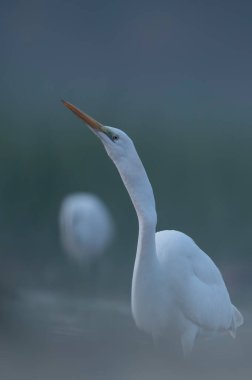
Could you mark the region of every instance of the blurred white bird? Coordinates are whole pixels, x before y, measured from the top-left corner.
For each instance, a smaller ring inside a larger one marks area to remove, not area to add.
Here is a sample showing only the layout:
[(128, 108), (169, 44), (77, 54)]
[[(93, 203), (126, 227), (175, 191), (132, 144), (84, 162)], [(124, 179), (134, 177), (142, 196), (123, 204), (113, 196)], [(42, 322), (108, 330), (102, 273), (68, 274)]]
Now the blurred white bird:
[(104, 126), (69, 103), (64, 101), (64, 105), (82, 119), (102, 142), (108, 154), (116, 166), (132, 201), (138, 217), (139, 225), (139, 232), (132, 284), (132, 313), (137, 326), (141, 329), (151, 334), (155, 339), (176, 334), (181, 343), (184, 354), (188, 354), (192, 349), (197, 336), (206, 333), (229, 332), (234, 338), (237, 328), (244, 322), (241, 314), (231, 302), (228, 292), (220, 272), (214, 263), (196, 244), (191, 238), (181, 232), (170, 230), (156, 232), (157, 217), (153, 192), (150, 182), (132, 141), (123, 131), (115, 128)]
[(111, 242), (114, 234), (114, 224), (110, 212), (102, 200), (95, 195), (90, 193), (77, 193), (66, 196), (61, 205), (59, 217), (60, 235), (63, 247), (68, 255), (75, 260), (86, 265), (91, 262), (104, 253)]

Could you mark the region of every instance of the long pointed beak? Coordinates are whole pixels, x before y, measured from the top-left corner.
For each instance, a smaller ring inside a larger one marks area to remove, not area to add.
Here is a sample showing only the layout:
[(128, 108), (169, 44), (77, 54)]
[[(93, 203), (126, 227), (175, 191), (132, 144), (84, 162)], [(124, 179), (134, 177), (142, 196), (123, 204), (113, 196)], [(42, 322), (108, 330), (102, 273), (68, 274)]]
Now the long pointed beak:
[(94, 130), (98, 131), (105, 132), (105, 129), (103, 125), (97, 121), (87, 114), (83, 112), (76, 107), (70, 103), (66, 101), (62, 100), (62, 103), (77, 116), (81, 119), (89, 126)]

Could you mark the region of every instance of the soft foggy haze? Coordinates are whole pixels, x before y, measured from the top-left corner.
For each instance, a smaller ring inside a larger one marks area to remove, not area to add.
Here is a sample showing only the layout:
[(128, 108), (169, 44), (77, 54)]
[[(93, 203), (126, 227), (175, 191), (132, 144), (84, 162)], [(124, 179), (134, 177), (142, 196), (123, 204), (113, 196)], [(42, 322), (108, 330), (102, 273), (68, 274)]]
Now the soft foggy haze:
[[(1, 48), (0, 71), (0, 228), (0, 326), (1, 330), (0, 379), (116, 379), (163, 379), (172, 374), (173, 379), (196, 378), (247, 379), (251, 378), (251, 274), (252, 114), (251, 109), (252, 89), (252, 6), (250, 1), (118, 1), (74, 0), (14, 1), (0, 2), (0, 44)], [(180, 365), (170, 357), (165, 348), (155, 348), (150, 340), (136, 329), (130, 313), (130, 289), (137, 237), (137, 220), (128, 195), (115, 168), (96, 137), (59, 102), (61, 98), (72, 102), (104, 124), (120, 128), (132, 137), (153, 186), (158, 211), (158, 229), (178, 229), (190, 235), (221, 269), (233, 301), (245, 314), (245, 325), (240, 329), (236, 341), (224, 338), (197, 348), (191, 363)], [(103, 199), (115, 219), (117, 235), (108, 252), (89, 271), (66, 259), (59, 241), (58, 212), (63, 198), (70, 192), (93, 192)]]

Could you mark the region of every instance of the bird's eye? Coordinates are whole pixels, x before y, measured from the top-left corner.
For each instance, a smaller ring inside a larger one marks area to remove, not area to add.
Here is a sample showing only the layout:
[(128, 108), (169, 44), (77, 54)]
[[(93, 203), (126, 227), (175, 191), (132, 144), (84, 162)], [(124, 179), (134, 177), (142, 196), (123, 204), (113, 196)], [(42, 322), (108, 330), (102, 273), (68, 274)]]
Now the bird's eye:
[(114, 135), (113, 134), (112, 139), (114, 142), (118, 140), (120, 138), (116, 135)]

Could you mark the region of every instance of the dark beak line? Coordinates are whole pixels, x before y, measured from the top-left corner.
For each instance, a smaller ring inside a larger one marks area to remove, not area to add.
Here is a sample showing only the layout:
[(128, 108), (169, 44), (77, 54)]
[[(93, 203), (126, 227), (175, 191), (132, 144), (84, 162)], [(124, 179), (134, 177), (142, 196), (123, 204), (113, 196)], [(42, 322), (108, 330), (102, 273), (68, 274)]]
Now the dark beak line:
[(66, 107), (71, 111), (77, 116), (81, 119), (89, 126), (96, 130), (103, 131), (103, 125), (97, 121), (87, 114), (83, 112), (76, 107), (72, 104), (64, 100), (61, 100), (65, 107)]

